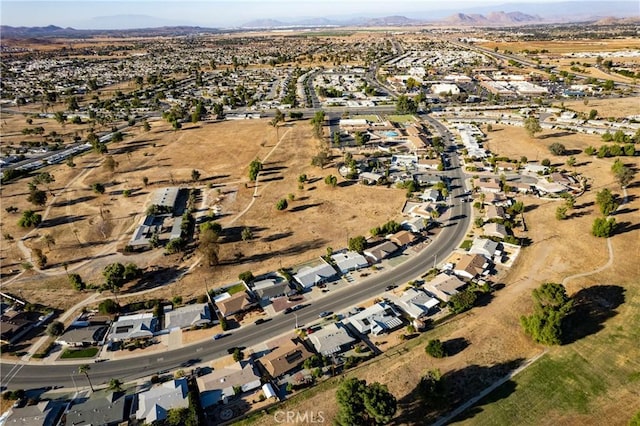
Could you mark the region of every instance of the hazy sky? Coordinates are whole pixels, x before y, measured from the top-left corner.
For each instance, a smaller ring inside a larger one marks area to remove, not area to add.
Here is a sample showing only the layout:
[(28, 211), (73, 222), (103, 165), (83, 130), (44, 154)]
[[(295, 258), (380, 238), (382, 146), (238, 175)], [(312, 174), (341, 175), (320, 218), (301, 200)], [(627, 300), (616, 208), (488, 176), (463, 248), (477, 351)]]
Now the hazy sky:
[[(52, 0), (48, 1), (0, 0), (1, 23), (5, 25), (18, 26), (37, 26), (56, 25), (64, 27), (85, 28), (125, 28), (135, 26), (186, 25), (197, 25), (209, 27), (231, 27), (256, 19), (281, 19), (305, 17), (332, 17), (381, 16), (395, 14), (411, 17), (412, 13), (445, 10), (450, 13), (481, 6), (507, 4), (506, 11), (514, 11), (514, 3), (551, 3), (559, 0), (477, 0), (473, 1), (449, 0), (398, 0), (258, 0), (222, 1), (218, 0), (200, 1), (148, 0), (126, 1), (122, 0), (102, 1), (98, 0), (68, 1)], [(122, 15), (140, 15), (133, 19), (95, 19)]]

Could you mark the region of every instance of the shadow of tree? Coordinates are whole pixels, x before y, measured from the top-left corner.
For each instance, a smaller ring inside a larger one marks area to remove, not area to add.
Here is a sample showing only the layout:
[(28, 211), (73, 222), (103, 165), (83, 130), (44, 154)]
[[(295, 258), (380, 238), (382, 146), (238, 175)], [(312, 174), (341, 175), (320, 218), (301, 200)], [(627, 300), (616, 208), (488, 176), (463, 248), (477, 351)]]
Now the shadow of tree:
[(443, 343), (445, 352), (448, 356), (454, 356), (458, 354), (468, 347), (470, 344), (467, 339), (460, 337), (462, 338), (456, 338), (448, 340)]
[[(521, 365), (524, 359), (520, 358), (490, 366), (470, 365), (461, 369), (448, 372), (443, 375), (434, 392), (430, 391), (423, 380), (409, 393), (398, 401), (399, 414), (393, 421), (393, 425), (414, 425), (429, 424), (435, 422), (438, 417), (445, 415), (477, 394)], [(501, 393), (496, 396), (491, 394), (486, 397), (496, 400), (504, 398), (515, 390), (515, 383), (510, 380), (500, 387)], [(463, 414), (464, 418), (469, 418), (476, 414), (479, 410), (468, 410)]]
[(586, 288), (579, 291), (573, 296), (574, 304), (574, 309), (565, 319), (563, 323), (563, 344), (569, 344), (595, 333), (601, 330), (605, 321), (617, 314), (616, 309), (625, 302), (625, 289), (616, 285), (598, 285)]

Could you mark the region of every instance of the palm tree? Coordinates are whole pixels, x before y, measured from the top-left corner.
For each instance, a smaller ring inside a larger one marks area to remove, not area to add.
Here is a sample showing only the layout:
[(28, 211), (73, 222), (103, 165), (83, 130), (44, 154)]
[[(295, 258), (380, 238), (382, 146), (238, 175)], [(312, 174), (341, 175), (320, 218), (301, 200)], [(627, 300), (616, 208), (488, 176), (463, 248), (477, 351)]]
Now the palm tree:
[(84, 374), (85, 374), (86, 377), (89, 383), (92, 392), (94, 391), (88, 372), (90, 370), (90, 366), (87, 364), (83, 364), (78, 367), (78, 372)]
[(113, 378), (112, 378), (109, 383), (109, 389), (114, 392), (118, 392), (122, 391), (122, 383), (119, 379)]
[(44, 234), (42, 238), (42, 240), (46, 245), (49, 251), (51, 251), (51, 246), (53, 246), (57, 243), (56, 242), (54, 238), (51, 234)]

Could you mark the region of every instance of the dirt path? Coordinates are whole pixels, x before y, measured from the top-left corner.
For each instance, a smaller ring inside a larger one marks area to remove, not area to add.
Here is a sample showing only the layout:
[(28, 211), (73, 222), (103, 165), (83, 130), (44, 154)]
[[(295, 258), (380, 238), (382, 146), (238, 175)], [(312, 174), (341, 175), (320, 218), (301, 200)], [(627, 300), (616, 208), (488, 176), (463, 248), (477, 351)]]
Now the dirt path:
[[(230, 221), (229, 221), (228, 225), (232, 224), (239, 219), (250, 210), (259, 194), (259, 185), (260, 173), (258, 173), (255, 181), (253, 197), (247, 207), (239, 213)], [(263, 163), (266, 162), (271, 155), (280, 145), (283, 141), (286, 135), (291, 132), (292, 128), (289, 128), (282, 136), (265, 157), (262, 161)], [(269, 184), (267, 184), (262, 187), (263, 192)]]

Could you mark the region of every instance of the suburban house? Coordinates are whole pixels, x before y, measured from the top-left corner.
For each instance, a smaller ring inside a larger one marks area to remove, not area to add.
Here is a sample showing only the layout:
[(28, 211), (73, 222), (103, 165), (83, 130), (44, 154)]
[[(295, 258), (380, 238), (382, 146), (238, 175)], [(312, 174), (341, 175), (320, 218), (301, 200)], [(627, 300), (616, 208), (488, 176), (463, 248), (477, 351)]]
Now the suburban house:
[(223, 368), (215, 369), (211, 373), (198, 377), (196, 381), (199, 389), (201, 405), (205, 408), (221, 402), (225, 403), (236, 394), (234, 388), (240, 387), (243, 392), (247, 392), (261, 387), (261, 377), (253, 361), (249, 360), (244, 360)]
[(29, 312), (10, 310), (0, 316), (0, 343), (13, 343), (17, 341), (32, 328), (35, 324)]
[(404, 229), (414, 233), (419, 233), (423, 231), (423, 230), (427, 228), (426, 222), (424, 218), (417, 217), (413, 218), (403, 221), (401, 224)]
[(301, 366), (305, 360), (313, 356), (312, 352), (308, 350), (301, 340), (295, 338), (283, 345), (274, 349), (269, 353), (258, 359), (259, 363), (270, 376), (275, 379)]
[(166, 419), (168, 410), (182, 408), (187, 408), (189, 404), (188, 399), (188, 387), (186, 378), (181, 378), (164, 383), (149, 390), (138, 394), (138, 408), (135, 415), (136, 418), (143, 421), (148, 424)]
[(227, 317), (244, 311), (252, 307), (256, 304), (251, 297), (246, 291), (241, 291), (232, 295), (228, 293), (224, 293), (218, 296), (214, 299), (217, 307), (223, 317)]
[(367, 267), (369, 264), (366, 258), (362, 255), (354, 251), (346, 251), (332, 254), (331, 258), (338, 268), (343, 274), (345, 273), (365, 267)]
[(505, 238), (509, 235), (506, 228), (503, 224), (495, 223), (486, 223), (483, 227), (483, 231), (485, 235), (490, 236), (501, 238)]
[(369, 248), (364, 251), (364, 255), (370, 258), (374, 262), (378, 262), (388, 257), (397, 251), (399, 247), (391, 241), (385, 241), (381, 243)]
[(113, 342), (133, 340), (134, 339), (144, 339), (153, 337), (157, 326), (157, 318), (151, 313), (144, 313), (140, 314), (121, 316), (112, 325), (108, 340)]
[(418, 289), (412, 287), (406, 290), (400, 297), (396, 297), (391, 300), (403, 311), (413, 319), (417, 319), (429, 315), (432, 309), (436, 307), (440, 303), (437, 299)]
[(252, 290), (259, 300), (271, 300), (275, 298), (285, 296), (292, 291), (288, 282), (280, 276), (273, 276), (252, 283)]
[(21, 408), (12, 408), (11, 412), (5, 420), (4, 425), (16, 425), (25, 426), (30, 425), (53, 426), (57, 426), (67, 403), (63, 401), (45, 400), (33, 405), (27, 405)]
[(88, 426), (95, 425), (116, 426), (122, 424), (127, 424), (132, 414), (132, 403), (131, 399), (125, 397), (124, 393), (109, 392), (106, 396), (98, 397), (94, 394), (88, 399), (83, 402), (72, 405), (66, 416), (66, 426)]
[(165, 329), (200, 327), (211, 323), (211, 311), (208, 303), (199, 303), (185, 306), (165, 312)]
[(500, 182), (494, 178), (480, 177), (482, 178), (477, 178), (473, 180), (473, 185), (478, 188), (481, 192), (492, 193), (497, 193), (501, 191)]
[(381, 182), (384, 177), (384, 175), (378, 173), (368, 172), (363, 172), (359, 174), (359, 178), (360, 182), (361, 182), (368, 185), (376, 185)]
[(506, 217), (504, 208), (501, 206), (496, 206), (492, 204), (491, 204), (487, 206), (485, 214), (486, 219), (503, 219)]
[(438, 211), (437, 205), (427, 202), (422, 203), (406, 203), (405, 210), (404, 208), (402, 213), (415, 218), (432, 219), (434, 212)]
[(403, 323), (400, 317), (400, 313), (395, 310), (392, 306), (384, 302), (380, 302), (346, 319), (345, 323), (350, 325), (361, 334), (367, 334), (371, 333), (377, 335), (390, 331), (402, 326)]
[(326, 282), (336, 277), (337, 273), (335, 269), (328, 263), (324, 259), (320, 259), (321, 261), (317, 266), (306, 266), (301, 268), (293, 277), (295, 281), (299, 283), (302, 287), (306, 289), (318, 284)]
[(499, 206), (508, 206), (510, 203), (509, 199), (506, 198), (503, 194), (499, 193), (487, 193), (485, 199), (485, 203), (487, 203)]
[(454, 274), (468, 279), (472, 279), (482, 274), (482, 273), (488, 266), (488, 262), (482, 255), (478, 254), (464, 254), (461, 258), (456, 264), (453, 270)]
[(491, 259), (497, 253), (501, 252), (497, 251), (499, 243), (493, 241), (489, 239), (476, 237), (473, 241), (471, 248), (469, 249), (469, 253), (474, 254), (478, 254), (482, 255), (488, 259)]
[(351, 348), (355, 340), (348, 332), (342, 323), (339, 322), (330, 324), (315, 332), (309, 335), (308, 339), (314, 347), (317, 353), (327, 356), (337, 353), (343, 352)]
[(78, 347), (94, 345), (101, 343), (108, 329), (108, 327), (104, 325), (93, 325), (95, 326), (80, 327), (68, 329), (66, 332), (56, 339), (56, 342), (62, 345)]
[(438, 190), (434, 189), (426, 189), (420, 196), (419, 198), (424, 201), (429, 202), (437, 202), (440, 198), (440, 193)]
[(432, 293), (438, 298), (444, 302), (448, 302), (452, 296), (458, 293), (458, 290), (467, 284), (455, 276), (444, 273), (440, 273), (432, 280), (425, 284), (426, 289)]
[(414, 234), (410, 232), (405, 230), (401, 230), (390, 236), (389, 240), (395, 244), (400, 247), (407, 247), (414, 243), (417, 238)]

